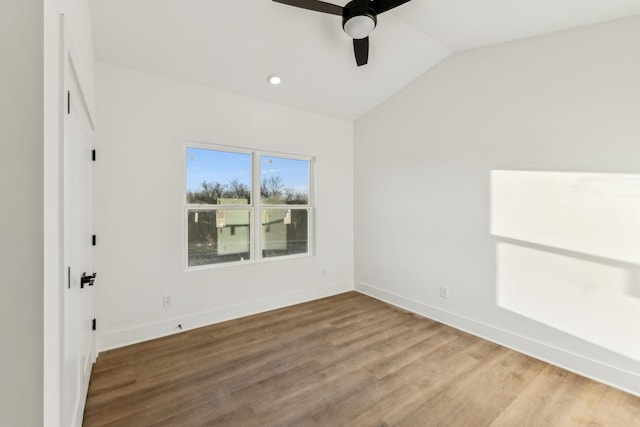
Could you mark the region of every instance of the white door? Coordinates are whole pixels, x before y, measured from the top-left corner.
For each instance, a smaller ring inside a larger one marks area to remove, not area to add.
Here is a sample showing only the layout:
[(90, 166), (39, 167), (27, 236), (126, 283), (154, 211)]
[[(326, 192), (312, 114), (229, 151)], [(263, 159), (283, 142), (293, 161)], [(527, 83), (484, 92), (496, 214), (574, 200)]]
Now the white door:
[(94, 273), (93, 249), (94, 203), (94, 176), (92, 155), (93, 145), (93, 130), (72, 66), (67, 64), (65, 75), (66, 99), (64, 125), (64, 260), (66, 271), (64, 297), (63, 301), (64, 307), (63, 364), (62, 370), (63, 394), (62, 402), (63, 425), (75, 427), (81, 425), (88, 384), (93, 363), (95, 359), (95, 340), (93, 330), (93, 283), (89, 280), (82, 281), (82, 274), (90, 275)]

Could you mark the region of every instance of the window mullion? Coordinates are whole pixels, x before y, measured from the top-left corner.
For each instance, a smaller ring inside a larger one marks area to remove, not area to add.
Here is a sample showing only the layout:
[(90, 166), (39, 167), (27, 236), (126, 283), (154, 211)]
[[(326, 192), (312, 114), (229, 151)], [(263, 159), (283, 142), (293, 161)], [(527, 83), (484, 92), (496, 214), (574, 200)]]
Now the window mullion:
[(260, 171), (260, 152), (257, 151), (253, 153), (252, 166), (252, 178), (253, 186), (252, 190), (253, 222), (252, 233), (253, 251), (254, 259), (259, 262), (262, 258), (261, 245), (262, 247), (262, 225), (260, 220), (261, 202)]

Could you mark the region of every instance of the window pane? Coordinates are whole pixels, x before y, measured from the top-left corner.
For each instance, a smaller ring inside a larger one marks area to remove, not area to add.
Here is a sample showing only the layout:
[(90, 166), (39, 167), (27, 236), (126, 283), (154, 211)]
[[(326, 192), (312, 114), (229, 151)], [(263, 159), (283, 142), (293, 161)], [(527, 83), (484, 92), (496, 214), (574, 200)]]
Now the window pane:
[(188, 267), (246, 260), (251, 259), (250, 242), (250, 210), (216, 209), (218, 210), (188, 210)]
[(308, 253), (308, 209), (261, 209), (262, 235), (262, 257), (265, 258), (297, 254)]
[(309, 204), (309, 161), (277, 157), (263, 156), (260, 159), (261, 198), (262, 204), (281, 204), (304, 205)]
[(251, 184), (251, 154), (230, 152), (206, 149), (186, 147), (186, 197), (189, 204), (243, 205), (250, 204)]

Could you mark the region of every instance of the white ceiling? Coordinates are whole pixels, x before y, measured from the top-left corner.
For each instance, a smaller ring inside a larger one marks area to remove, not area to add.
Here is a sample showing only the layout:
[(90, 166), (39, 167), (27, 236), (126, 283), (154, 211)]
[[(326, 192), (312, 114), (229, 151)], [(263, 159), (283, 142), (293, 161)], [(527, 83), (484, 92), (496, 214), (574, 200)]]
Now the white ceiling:
[[(100, 60), (132, 68), (349, 120), (358, 118), (452, 53), (457, 51), (640, 14), (640, 0), (414, 0), (378, 17), (378, 26), (372, 34), (368, 66), (356, 67), (351, 41), (341, 28), (341, 18), (275, 3), (270, 0), (90, 0), (96, 57)], [(274, 73), (283, 77), (283, 84), (276, 87), (267, 84), (267, 76)], [(347, 0), (335, 0), (342, 7)]]

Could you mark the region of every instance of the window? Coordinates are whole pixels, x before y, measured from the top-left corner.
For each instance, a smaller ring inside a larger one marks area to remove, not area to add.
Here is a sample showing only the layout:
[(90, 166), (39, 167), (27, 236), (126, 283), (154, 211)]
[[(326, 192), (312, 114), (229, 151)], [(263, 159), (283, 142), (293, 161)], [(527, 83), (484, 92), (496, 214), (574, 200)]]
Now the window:
[(186, 230), (186, 265), (188, 269), (208, 267), (215, 265), (262, 261), (275, 258), (311, 255), (311, 241), (310, 237), (312, 209), (311, 200), (311, 159), (247, 150), (233, 150), (188, 145), (185, 150), (186, 174), (185, 208)]

